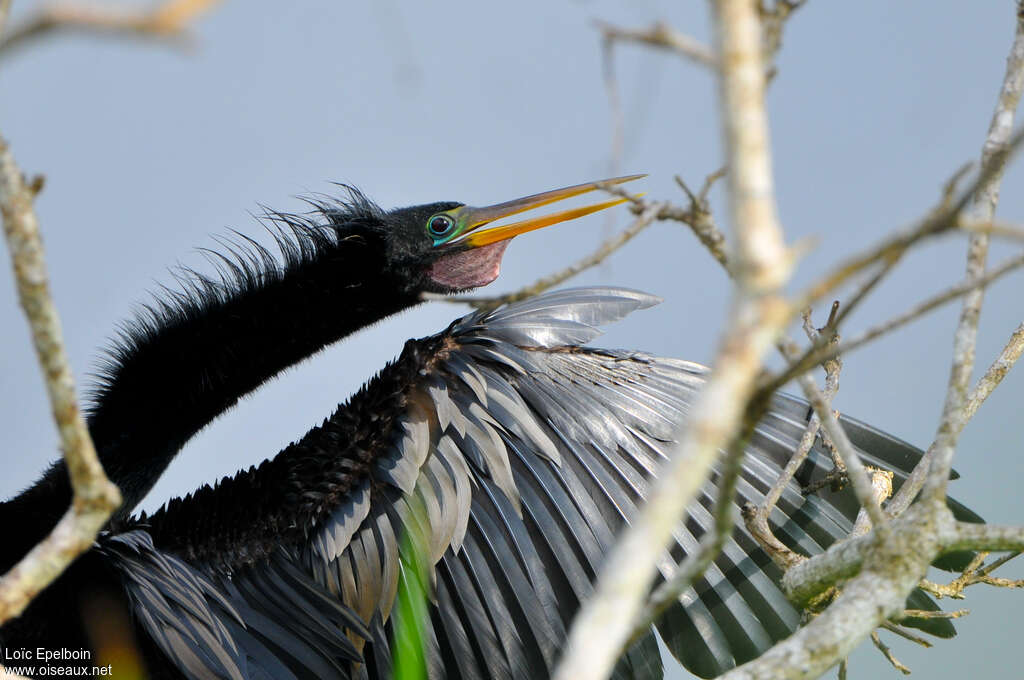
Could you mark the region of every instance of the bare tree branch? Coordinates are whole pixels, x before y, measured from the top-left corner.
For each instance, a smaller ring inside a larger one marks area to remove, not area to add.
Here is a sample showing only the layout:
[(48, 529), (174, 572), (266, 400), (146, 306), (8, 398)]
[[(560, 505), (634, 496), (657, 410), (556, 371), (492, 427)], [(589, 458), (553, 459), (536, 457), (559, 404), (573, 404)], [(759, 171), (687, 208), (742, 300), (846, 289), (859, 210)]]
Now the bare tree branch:
[[(796, 377), (805, 395), (821, 421), (822, 426), (833, 442), (846, 469), (847, 474), (861, 507), (867, 512), (876, 531), (883, 536), (887, 534), (886, 519), (876, 498), (870, 478), (853, 445), (832, 410), (826, 398), (814, 383), (810, 376), (805, 373)], [(780, 348), (789, 359), (795, 359), (799, 352), (798, 348), (791, 341), (780, 343)]]
[(41, 180), (26, 184), (4, 140), (0, 138), (0, 207), (5, 235), (11, 255), (20, 302), (30, 326), (34, 346), (44, 375), (54, 417), (59, 433), (74, 494), (71, 506), (48, 537), (31, 551), (0, 580), (0, 623), (20, 614), (35, 595), (55, 579), (75, 557), (89, 548), (97, 533), (121, 502), (120, 492), (106, 477), (99, 462), (77, 403), (73, 381), (63, 344), (59, 318), (49, 293), (43, 250), (32, 202), (41, 185)]
[(1024, 251), (1020, 254), (1009, 257), (987, 271), (980, 277), (972, 280), (967, 279), (925, 300), (903, 313), (869, 328), (832, 350), (823, 352), (819, 357), (822, 361), (834, 354), (845, 354), (924, 315), (948, 302), (985, 287), (1003, 276), (1024, 266)]
[[(612, 115), (612, 135), (611, 168), (618, 166), (624, 142), (624, 122), (614, 69), (613, 45), (619, 41), (636, 42), (662, 48), (668, 48), (713, 68), (717, 68), (717, 59), (712, 50), (692, 39), (675, 31), (662, 22), (655, 23), (651, 28), (642, 30), (621, 28), (596, 20), (596, 25), (602, 33), (602, 57), (604, 80)], [(726, 265), (726, 244), (724, 236), (713, 222), (707, 202), (707, 194), (714, 182), (726, 174), (724, 167), (707, 176), (699, 195), (695, 195), (677, 175), (676, 180), (691, 200), (689, 210), (665, 202), (660, 204), (655, 219), (661, 220), (672, 219), (688, 224), (699, 239), (722, 265)], [(565, 281), (587, 268), (597, 264), (628, 241), (630, 237), (610, 239), (592, 256), (575, 265), (542, 279), (516, 292), (503, 296), (483, 298), (428, 296), (424, 298), (456, 302), (464, 302), (476, 308), (490, 309), (505, 303), (528, 298)], [(804, 4), (804, 0), (782, 0), (770, 8), (760, 7), (761, 16), (772, 25), (773, 36), (766, 39), (767, 57), (772, 57), (781, 45), (782, 28), (793, 10)], [(634, 212), (640, 216), (655, 204), (632, 195), (618, 186), (604, 187), (607, 192), (629, 198), (634, 204)]]
[[(878, 626), (901, 611), (906, 596), (917, 583), (938, 548), (936, 539), (939, 517), (951, 523), (950, 517), (920, 513), (920, 521), (912, 530), (902, 531), (886, 541), (876, 541), (875, 533), (843, 543), (848, 545), (854, 542), (860, 547), (870, 546), (870, 550), (861, 550), (860, 572), (850, 569), (843, 573), (855, 574), (827, 609), (787, 639), (777, 644), (760, 657), (721, 676), (722, 680), (751, 680), (769, 677), (782, 680), (790, 680), (815, 678), (845, 657), (869, 634)], [(814, 557), (787, 571), (786, 577), (800, 569), (811, 569), (806, 565), (821, 565)], [(821, 580), (830, 587), (836, 582), (834, 573)]]
[(948, 542), (947, 549), (954, 550), (1012, 551), (1017, 552), (1024, 551), (1024, 527), (958, 522), (955, 527), (955, 539)]
[(681, 221), (690, 226), (695, 235), (717, 261), (725, 267), (727, 262), (726, 250), (727, 244), (724, 234), (720, 231), (712, 218), (707, 199), (707, 195), (715, 182), (726, 174), (727, 168), (723, 167), (707, 176), (699, 193), (695, 196), (680, 176), (675, 177), (676, 182), (688, 196), (690, 203), (689, 210), (673, 214), (665, 214), (663, 218), (669, 218)]
[[(875, 541), (874, 536), (866, 535), (852, 538), (836, 543), (823, 553), (802, 561), (784, 574), (782, 581), (783, 589), (794, 603), (803, 606), (831, 588), (834, 583), (852, 578), (861, 570), (866, 555)], [(936, 555), (967, 550), (996, 551), (1011, 551), (1011, 555), (995, 562), (981, 572), (986, 575), (1024, 549), (1024, 528), (950, 521), (943, 519), (936, 527)], [(929, 511), (919, 503), (891, 522), (897, 541), (919, 530), (922, 516)], [(950, 596), (934, 584), (922, 580), (921, 586), (939, 597)], [(969, 566), (964, 573), (974, 572), (975, 568)]]
[[(911, 569), (923, 572), (937, 555), (964, 550), (1024, 550), (1024, 528), (972, 524), (954, 521), (943, 505), (918, 503), (891, 523), (892, 535), (891, 541), (879, 541), (873, 533), (836, 543), (822, 554), (805, 560), (784, 573), (783, 585), (787, 595), (796, 603), (808, 603), (840, 581), (851, 579), (830, 607), (805, 627), (755, 661), (726, 674), (721, 678), (813, 678), (851, 650), (853, 645), (846, 638), (855, 631), (869, 632), (875, 626), (859, 628), (872, 618), (870, 607), (881, 607), (875, 618), (876, 624), (916, 642), (925, 642), (886, 620), (897, 620), (914, 615), (893, 604), (902, 603), (905, 593), (895, 594), (894, 585), (906, 587), (906, 592), (919, 583), (911, 580)], [(990, 577), (991, 570), (1004, 563), (1005, 558), (979, 570), (980, 561), (968, 568), (974, 582), (1018, 588), (1017, 582)], [(962, 612), (952, 612), (949, 616), (960, 616)], [(887, 599), (886, 593), (891, 593), (895, 599)]]
[(2, 36), (5, 28), (7, 19), (9, 15), (11, 0), (0, 0), (0, 36)]
[[(810, 418), (799, 443), (789, 461), (768, 492), (760, 505), (746, 504), (743, 509), (743, 519), (748, 530), (772, 559), (784, 570), (803, 560), (803, 556), (796, 553), (776, 538), (769, 525), (768, 519), (783, 491), (807, 458), (820, 430), (821, 421), (816, 410)], [(835, 344), (840, 339), (835, 329), (838, 307), (836, 302), (832, 307), (828, 320), (822, 329), (815, 329), (810, 320), (810, 309), (803, 313), (805, 332), (813, 343), (822, 333), (827, 331), (830, 344)], [(823, 397), (827, 407), (831, 408), (831, 402), (839, 388), (839, 375), (843, 364), (838, 357), (823, 363), (826, 375)], [(785, 339), (779, 343), (784, 346), (789, 341)]]
[(61, 32), (75, 32), (107, 35), (181, 40), (185, 36), (189, 23), (216, 4), (220, 0), (165, 0), (151, 8), (142, 10), (119, 7), (102, 7), (80, 4), (64, 4), (45, 7), (14, 27), (5, 35), (0, 34), (0, 56), (26, 45), (33, 40)]
[[(698, 239), (709, 251), (714, 258), (728, 271), (727, 243), (725, 236), (714, 222), (707, 200), (707, 195), (714, 183), (726, 175), (727, 169), (723, 167), (707, 176), (699, 193), (695, 194), (679, 176), (674, 177), (677, 183), (687, 195), (690, 201), (689, 207), (685, 208), (666, 202), (661, 203), (655, 217), (658, 220), (672, 220), (681, 222), (689, 226)], [(601, 187), (608, 193), (628, 199), (632, 204), (632, 209), (635, 214), (641, 214), (650, 208), (654, 203), (639, 196), (632, 194), (618, 186), (605, 184)]]
[[(965, 295), (957, 331), (954, 337), (953, 363), (942, 416), (935, 441), (892, 501), (889, 512), (895, 512), (909, 504), (923, 486), (926, 496), (937, 498), (944, 494), (952, 464), (952, 458), (959, 435), (968, 419), (965, 407), (973, 367), (977, 330), (983, 298), (982, 287)], [(1008, 57), (1005, 75), (982, 153), (982, 174), (985, 178), (973, 194), (974, 208), (971, 216), (977, 220), (992, 221), (998, 200), (999, 189), (1011, 138), (1014, 115), (1024, 89), (1024, 16), (1018, 14), (1015, 38)], [(986, 234), (973, 234), (970, 240), (967, 262), (967, 280), (974, 282), (984, 278), (989, 239)]]
[[(958, 182), (971, 167), (966, 163), (946, 184), (940, 204), (910, 228), (901, 230), (859, 253), (846, 259), (796, 297), (800, 308), (806, 308), (859, 273), (872, 267), (878, 267), (843, 306), (836, 321), (837, 328), (859, 304), (896, 265), (910, 248), (928, 238), (952, 231), (961, 220), (959, 215), (977, 190), (994, 171), (994, 166), (982, 170), (969, 187), (958, 196), (955, 194)], [(821, 363), (891, 331), (945, 303), (988, 283), (1021, 265), (1016, 258), (1010, 258), (975, 282), (965, 282), (927, 300), (905, 313), (872, 328), (838, 347), (826, 348), (821, 337), (813, 342), (798, 360), (793, 362), (780, 374), (762, 379), (761, 391), (770, 393)], [(1015, 134), (1006, 147), (994, 154), (993, 161), (1006, 162), (1010, 156), (1024, 141), (1024, 128)]]
[(747, 446), (757, 424), (763, 416), (768, 406), (767, 399), (751, 405), (744, 417), (743, 431), (733, 441), (723, 461), (721, 474), (717, 487), (717, 495), (712, 511), (713, 527), (701, 537), (697, 547), (676, 569), (675, 573), (655, 589), (637, 620), (632, 634), (625, 643), (622, 651), (626, 650), (649, 629), (661, 613), (676, 602), (681, 594), (690, 588), (697, 579), (701, 577), (723, 548), (735, 529), (735, 514), (734, 510), (736, 490)]
[(909, 641), (919, 645), (925, 648), (931, 648), (933, 644), (924, 638), (912, 633), (907, 629), (891, 622), (903, 615), (902, 611), (890, 620), (880, 624), (879, 628), (887, 630)]
[[(852, 258), (839, 268), (840, 273), (834, 276), (831, 285), (836, 285), (864, 268), (878, 263), (882, 263), (855, 294), (851, 304), (844, 307), (844, 316), (864, 298), (898, 262), (906, 251), (918, 242), (933, 235), (953, 230), (964, 221), (960, 213), (978, 188), (986, 183), (992, 175), (992, 169), (983, 167), (973, 186), (959, 196), (955, 195), (956, 182), (949, 183), (942, 205), (913, 228), (885, 241), (859, 260)], [(898, 326), (946, 301), (953, 299), (971, 290), (976, 290), (1021, 264), (1016, 257), (977, 278), (966, 282), (928, 301), (918, 309), (896, 320)], [(874, 532), (860, 541), (854, 538), (844, 542), (856, 556), (856, 561), (845, 565), (842, 578), (859, 578), (866, 557), (869, 562), (883, 553), (884, 549), (871, 550), (874, 542), (884, 537)], [(865, 508), (872, 508), (875, 515), (875, 524), (882, 525), (885, 521), (878, 509), (878, 503), (891, 492), (891, 479), (886, 473), (875, 474), (872, 481), (878, 484), (861, 483), (859, 496)], [(915, 581), (910, 576), (916, 569), (923, 573), (929, 563), (919, 559), (909, 570), (902, 573), (903, 581), (888, 584), (908, 591)], [(896, 626), (885, 623), (884, 618), (877, 618), (878, 612), (865, 609), (861, 612), (867, 621), (874, 616), (877, 623), (892, 629), (896, 634), (905, 635), (904, 631)], [(685, 212), (677, 208), (666, 205), (660, 216), (670, 219), (680, 219), (680, 215), (674, 214)], [(692, 192), (688, 192), (691, 197), (691, 210), (686, 212), (681, 221), (691, 223), (693, 215), (700, 204), (694, 200)], [(820, 361), (836, 356), (847, 348), (844, 343), (827, 356), (815, 356)], [(790, 563), (804, 560), (780, 544), (788, 554)], [(723, 250), (715, 257), (724, 265), (729, 265), (729, 259)], [(1009, 150), (1004, 150), (995, 156), (997, 161), (1005, 161)], [(867, 523), (861, 519), (856, 533), (866, 531)], [(871, 583), (868, 579), (863, 582), (863, 593), (871, 591)], [(1018, 135), (1010, 144), (1011, 149), (1020, 143), (1024, 136)], [(900, 543), (905, 547), (914, 537), (901, 537)], [(925, 516), (924, 521), (931, 523), (936, 522), (936, 516)], [(854, 586), (853, 594), (856, 595), (862, 584), (859, 580)], [(844, 438), (841, 428), (835, 423), (840, 441)], [(845, 592), (839, 595), (844, 603), (851, 595)], [(641, 199), (636, 201), (636, 209), (643, 207), (645, 202)], [(715, 227), (707, 212), (705, 223)], [(814, 293), (823, 294), (826, 290), (823, 285)], [(836, 578), (829, 578), (828, 587), (837, 582)], [(714, 254), (716, 249), (701, 238)], [(855, 456), (851, 456), (848, 449), (846, 458), (857, 460)], [(892, 616), (898, 618), (898, 613), (893, 606)], [(883, 561), (879, 560), (879, 571), (882, 572)], [(717, 244), (723, 243), (725, 239), (716, 239)], [(863, 634), (867, 634), (873, 626), (869, 626)], [(986, 228), (975, 231), (996, 231)], [(913, 531), (922, 531), (920, 524)], [(800, 572), (794, 569), (794, 575), (799, 576)], [(864, 342), (870, 338), (864, 337), (859, 342)], [(866, 482), (867, 478), (865, 474), (861, 481)], [(771, 536), (765, 521), (766, 532)], [(772, 384), (772, 390), (780, 384)], [(781, 561), (786, 566), (787, 558)], [(881, 603), (882, 599), (877, 599), (875, 603)], [(785, 556), (781, 550), (778, 555)], [(811, 383), (813, 390), (818, 389)], [(932, 509), (936, 514), (940, 510)]]
[(655, 563), (683, 512), (692, 501), (720, 450), (737, 432), (764, 356), (791, 316), (791, 309), (777, 293), (790, 274), (792, 257), (784, 243), (776, 217), (771, 176), (767, 119), (764, 108), (764, 73), (759, 22), (755, 7), (746, 0), (723, 0), (715, 5), (717, 36), (722, 61), (721, 80), (730, 183), (730, 205), (737, 236), (734, 274), (737, 282), (729, 324), (711, 372), (670, 461), (663, 467), (640, 515), (631, 522), (601, 569), (594, 595), (583, 606), (572, 626), (562, 660), (553, 676), (558, 680), (606, 677), (613, 667), (619, 649), (632, 631), (651, 581)]
[(964, 406), (968, 418), (972, 418), (979, 407), (999, 384), (1020, 357), (1024, 349), (1024, 322), (1013, 333), (1000, 354), (980, 379), (969, 395)]
[(968, 615), (971, 611), (964, 609), (954, 610), (950, 611), (934, 610), (907, 609), (903, 611), (901, 616), (905, 618), (932, 619), (952, 619), (961, 618)]
[[(964, 592), (968, 586), (982, 584), (1005, 588), (1024, 588), (1024, 579), (1016, 580), (992, 576), (992, 572), (1022, 553), (1017, 551), (997, 559), (986, 565), (984, 563), (988, 556), (988, 552), (979, 552), (961, 575), (948, 584), (938, 584), (923, 579), (921, 587), (937, 598), (949, 597), (955, 599), (964, 599)], [(984, 538), (976, 537), (976, 542), (988, 542)]]
[(989, 270), (979, 279), (972, 281), (964, 281), (921, 302), (905, 312), (873, 326), (863, 331), (852, 338), (833, 347), (826, 347), (819, 344), (811, 346), (798, 360), (794, 361), (781, 373), (769, 377), (762, 385), (761, 390), (768, 392), (773, 392), (797, 376), (805, 372), (817, 364), (839, 355), (845, 355), (863, 345), (897, 329), (976, 288), (984, 287), (1001, 277), (1024, 266), (1024, 253), (1008, 258)]
[[(970, 368), (969, 350), (973, 347), (973, 338), (967, 337), (976, 326), (975, 315), (969, 310), (958, 334), (951, 385), (934, 454), (926, 454), (925, 459), (934, 458), (927, 476), (926, 498), (908, 508), (898, 520), (889, 523), (889, 535), (879, 534), (877, 525), (867, 536), (845, 540), (822, 556), (806, 560), (786, 572), (783, 583), (789, 582), (791, 594), (807, 582), (793, 584), (793, 579), (801, 576), (825, 589), (836, 583), (838, 578), (824, 579), (819, 571), (823, 566), (833, 570), (832, 577), (846, 578), (853, 575), (827, 610), (757, 659), (721, 676), (727, 680), (768, 677), (790, 679), (814, 678), (846, 657), (859, 640), (892, 617), (898, 617), (906, 596), (926, 572), (933, 558), (957, 542), (963, 548), (979, 543), (981, 538), (1005, 539), (1004, 549), (1016, 550), (1024, 529), (1015, 529), (998, 536), (965, 528), (954, 522), (945, 502), (945, 487), (957, 435), (963, 426), (967, 381), (960, 376)], [(992, 154), (986, 144), (986, 159), (976, 189), (994, 185), (1006, 156), (1005, 145), (1011, 123), (1004, 111), (1001, 117), (999, 128), (1007, 133), (998, 135)], [(1011, 63), (1024, 54), (1024, 12), (1019, 13)], [(970, 281), (973, 285), (980, 279), (985, 266), (974, 253)], [(898, 257), (907, 247), (899, 244), (888, 255)], [(801, 596), (810, 597), (814, 591), (801, 590)], [(849, 562), (836, 561), (837, 556), (849, 557)], [(1008, 67), (1008, 82), (1014, 68)], [(927, 462), (917, 468), (928, 470)], [(840, 278), (852, 272), (846, 269)], [(911, 489), (909, 499), (917, 494)]]

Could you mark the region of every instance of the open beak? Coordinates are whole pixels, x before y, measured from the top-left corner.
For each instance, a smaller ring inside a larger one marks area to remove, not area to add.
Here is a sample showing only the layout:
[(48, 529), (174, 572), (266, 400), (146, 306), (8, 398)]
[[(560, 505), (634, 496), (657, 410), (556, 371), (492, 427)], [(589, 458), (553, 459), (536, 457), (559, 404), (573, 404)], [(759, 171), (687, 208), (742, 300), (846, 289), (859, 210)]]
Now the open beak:
[(645, 173), (590, 182), (537, 194), (485, 207), (464, 206), (458, 209), (458, 219), (466, 225), (463, 238), (456, 242), (471, 249), (510, 239), (517, 235), (590, 214), (628, 201), (628, 198), (618, 198), (482, 230), (477, 230), (493, 221), (599, 189), (601, 185), (616, 185), (645, 177)]

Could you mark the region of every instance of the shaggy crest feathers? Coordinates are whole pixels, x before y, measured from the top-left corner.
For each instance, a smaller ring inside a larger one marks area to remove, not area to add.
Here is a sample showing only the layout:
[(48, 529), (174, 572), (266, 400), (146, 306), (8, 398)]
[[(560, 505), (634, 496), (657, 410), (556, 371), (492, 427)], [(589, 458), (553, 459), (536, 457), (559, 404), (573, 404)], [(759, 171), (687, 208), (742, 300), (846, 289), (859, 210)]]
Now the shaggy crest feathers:
[(86, 414), (92, 415), (115, 382), (121, 366), (142, 346), (156, 338), (164, 328), (193, 321), (230, 300), (282, 281), (286, 275), (330, 253), (345, 237), (342, 231), (354, 227), (382, 227), (386, 212), (353, 185), (334, 183), (346, 192), (344, 197), (316, 194), (298, 197), (312, 208), (308, 213), (287, 213), (261, 205), (262, 213), (253, 216), (272, 235), (278, 254), (249, 236), (232, 228), (231, 233), (241, 241), (223, 237), (213, 237), (225, 250), (199, 249), (217, 272), (212, 275), (202, 273), (183, 265), (170, 271), (179, 288), (158, 284), (159, 291), (150, 302), (139, 303), (132, 319), (118, 323), (111, 345), (104, 349), (89, 377), (92, 383), (86, 395)]

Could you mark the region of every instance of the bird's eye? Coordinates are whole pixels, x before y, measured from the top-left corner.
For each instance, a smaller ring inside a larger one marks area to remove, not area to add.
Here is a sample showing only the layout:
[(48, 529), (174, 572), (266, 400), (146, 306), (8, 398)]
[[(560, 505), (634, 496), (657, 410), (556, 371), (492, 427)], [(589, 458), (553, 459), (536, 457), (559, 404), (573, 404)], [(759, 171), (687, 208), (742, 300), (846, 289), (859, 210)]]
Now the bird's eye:
[(432, 236), (441, 237), (448, 235), (452, 230), (455, 223), (449, 216), (441, 214), (433, 216), (428, 220), (427, 229)]

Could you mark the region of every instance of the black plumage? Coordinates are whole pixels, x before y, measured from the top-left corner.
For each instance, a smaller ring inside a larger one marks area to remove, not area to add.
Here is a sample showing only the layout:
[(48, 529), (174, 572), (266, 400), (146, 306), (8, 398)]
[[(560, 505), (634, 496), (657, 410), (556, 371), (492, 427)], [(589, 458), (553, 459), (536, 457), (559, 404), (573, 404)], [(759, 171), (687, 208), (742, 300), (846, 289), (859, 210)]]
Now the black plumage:
[[(702, 382), (703, 368), (686, 362), (583, 347), (600, 333), (598, 327), (656, 302), (654, 297), (626, 289), (592, 288), (552, 293), (489, 313), (470, 313), (437, 335), (407, 342), (401, 354), (330, 417), (272, 459), (171, 502), (151, 516), (130, 517), (130, 512), (192, 435), (273, 375), (355, 330), (419, 302), (422, 292), (449, 292), (486, 283), (495, 276), (505, 241), (471, 243), (439, 239), (433, 220), (440, 214), (477, 228), (468, 217), (495, 213), (448, 202), (384, 212), (353, 190), (347, 202), (317, 204), (314, 217), (274, 214), (280, 259), (253, 242), (221, 259), (221, 278), (193, 276), (183, 292), (170, 295), (125, 329), (95, 393), (88, 423), (102, 461), (127, 501), (95, 546), (0, 635), (3, 645), (87, 647), (89, 622), (78, 615), (83, 594), (103, 592), (130, 612), (140, 647), (155, 677), (389, 677), (392, 611), (401, 572), (400, 535), (413, 522), (426, 538), (433, 596), (427, 653), (432, 675), (451, 677), (544, 677), (553, 667), (572, 615), (588, 593), (604, 552), (640, 502)], [(798, 616), (773, 583), (778, 572), (743, 529), (739, 530), (707, 574), (657, 625), (670, 650), (690, 669), (709, 676), (756, 655), (797, 626)], [(806, 553), (818, 552), (849, 531), (857, 507), (845, 493), (803, 497), (798, 486), (828, 472), (830, 458), (816, 448), (772, 516), (780, 537)], [(737, 501), (757, 500), (778, 474), (802, 433), (808, 407), (797, 399), (778, 397), (751, 441)], [(64, 467), (57, 463), (34, 487), (0, 506), (6, 548), (0, 568), (6, 569), (48, 531), (68, 502)], [(915, 448), (847, 418), (846, 425), (868, 461), (904, 476), (921, 455)], [(715, 490), (710, 479), (659, 568), (665, 575), (709, 526)], [(628, 653), (617, 670), (618, 677), (659, 678), (662, 666), (652, 631)], [(953, 634), (947, 620), (930, 623), (939, 634)], [(917, 594), (916, 608), (935, 607)]]

